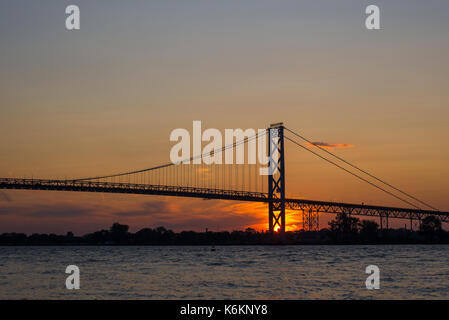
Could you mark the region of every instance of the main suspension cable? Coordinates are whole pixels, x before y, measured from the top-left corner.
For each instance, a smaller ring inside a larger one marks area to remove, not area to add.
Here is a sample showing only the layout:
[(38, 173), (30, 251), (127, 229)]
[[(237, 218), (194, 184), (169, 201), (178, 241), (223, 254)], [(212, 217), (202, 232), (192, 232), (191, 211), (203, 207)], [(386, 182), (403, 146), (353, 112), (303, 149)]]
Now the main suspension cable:
[(322, 159), (326, 161), (352, 175), (361, 180), (382, 191), (396, 198), (397, 199), (402, 201), (416, 208), (417, 209), (422, 209), (412, 203), (381, 187), (354, 173), (339, 165), (331, 160), (328, 159), (313, 151), (297, 142), (290, 138), (284, 135), (285, 139), (286, 139), (300, 147), (312, 153)]
[(434, 210), (438, 211), (440, 210), (431, 205), (406, 192), (392, 185), (384, 180), (377, 177), (344, 159), (327, 150), (319, 145), (302, 136), (291, 130), (285, 127), (284, 127), (286, 130), (305, 141), (310, 144), (318, 148), (334, 157), (352, 167), (356, 169), (374, 179), (393, 189), (426, 206)]
[(102, 176), (83, 178), (75, 179), (70, 181), (82, 181), (103, 179), (117, 177), (134, 174), (151, 171), (168, 167), (175, 165), (181, 164), (187, 162), (189, 163), (195, 160), (200, 159), (204, 157), (210, 157), (212, 154), (219, 153), (242, 144), (246, 143), (266, 134), (266, 131), (263, 131), (262, 135), (258, 132), (254, 135), (250, 137), (244, 138), (244, 139), (227, 146), (225, 146), (219, 149), (213, 150), (210, 152), (191, 157), (187, 159), (174, 163), (172, 162), (157, 166), (149, 168), (127, 172)]

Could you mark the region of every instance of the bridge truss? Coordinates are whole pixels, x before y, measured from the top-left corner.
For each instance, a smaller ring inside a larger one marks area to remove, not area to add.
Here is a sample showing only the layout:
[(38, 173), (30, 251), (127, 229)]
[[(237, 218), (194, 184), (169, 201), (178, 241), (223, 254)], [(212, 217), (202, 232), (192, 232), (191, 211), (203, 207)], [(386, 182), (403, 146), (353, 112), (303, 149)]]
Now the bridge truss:
[[(382, 180), (326, 150), (324, 152), (365, 175), (364, 177), (345, 168), (339, 164), (298, 143), (294, 138), (299, 138), (307, 142), (309, 146), (320, 147), (307, 139), (278, 123), (265, 130), (227, 146), (187, 159), (178, 163), (170, 163), (146, 169), (115, 174), (77, 179), (38, 179), (0, 178), (0, 189), (33, 190), (115, 193), (168, 196), (257, 202), (268, 203), (268, 228), (270, 232), (284, 233), (286, 228), (286, 210), (302, 211), (303, 230), (319, 230), (319, 214), (324, 213), (338, 214), (343, 213), (348, 215), (376, 217), (380, 218), (381, 224), (385, 219), (387, 227), (390, 218), (420, 221), (429, 216), (436, 216), (443, 222), (449, 222), (449, 212), (443, 212)], [(310, 152), (374, 187), (415, 208), (405, 208), (297, 199), (286, 197), (284, 142), (284, 138), (297, 146)], [(210, 165), (202, 164), (196, 165), (194, 160), (199, 158), (203, 159), (231, 151), (231, 156), (234, 156), (233, 150), (255, 147), (256, 139), (265, 138), (260, 145), (268, 145), (268, 176), (260, 175), (260, 164), (247, 165), (241, 164), (235, 166), (218, 163)], [(417, 206), (417, 202), (432, 209), (427, 210)], [(286, 137), (285, 133), (294, 135)]]
[[(63, 191), (113, 193), (170, 196), (197, 198), (269, 203), (269, 197), (268, 193), (245, 191), (227, 190), (208, 188), (188, 187), (156, 185), (118, 183), (89, 181), (65, 180), (28, 179), (8, 178), (0, 178), (0, 189), (33, 190)], [(443, 222), (449, 222), (449, 212), (404, 208), (345, 203), (320, 201), (300, 199), (285, 198), (285, 208), (291, 210), (297, 210), (305, 212), (328, 213), (336, 214), (343, 213), (356, 216), (365, 216), (385, 218), (394, 218), (420, 221), (428, 216), (436, 216)], [(278, 203), (281, 199), (273, 199), (273, 201)]]

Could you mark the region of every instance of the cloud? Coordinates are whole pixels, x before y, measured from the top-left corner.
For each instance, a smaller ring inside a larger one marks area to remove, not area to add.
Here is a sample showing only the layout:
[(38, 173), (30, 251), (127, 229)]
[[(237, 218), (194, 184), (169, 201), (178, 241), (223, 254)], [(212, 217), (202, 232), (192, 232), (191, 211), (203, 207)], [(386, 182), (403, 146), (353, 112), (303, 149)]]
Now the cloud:
[(204, 228), (226, 230), (243, 229), (250, 225), (258, 225), (265, 222), (265, 214), (260, 215), (262, 210), (264, 214), (266, 210), (266, 205), (262, 204), (244, 203), (220, 200), (214, 200), (204, 201), (197, 199), (183, 199), (163, 198), (143, 202), (134, 207), (132, 210), (126, 209), (110, 213), (121, 221), (131, 224), (136, 229), (147, 227), (165, 226), (167, 228), (177, 230), (206, 230)]
[(35, 217), (40, 219), (45, 218), (78, 218), (91, 216), (95, 214), (94, 208), (90, 208), (86, 206), (77, 205), (71, 204), (67, 204), (58, 203), (54, 204), (36, 204), (31, 206), (25, 205), (15, 205), (0, 207), (0, 216), (7, 216), (9, 215), (17, 217)]
[(113, 213), (113, 215), (127, 217), (135, 217), (153, 215), (151, 216), (156, 216), (161, 214), (170, 213), (174, 211), (172, 207), (168, 202), (159, 200), (155, 200), (153, 201), (145, 202), (141, 204), (139, 208), (132, 210), (123, 210)]
[(213, 200), (205, 201), (197, 199), (151, 196), (105, 194), (103, 199), (100, 194), (68, 193), (57, 194), (53, 192), (15, 191), (22, 201), (0, 201), (0, 232), (49, 233), (63, 234), (68, 231), (72, 231), (76, 234), (81, 235), (98, 230), (107, 228), (114, 222), (119, 222), (130, 226), (130, 230), (134, 232), (146, 227), (164, 226), (176, 231), (187, 230), (226, 230), (244, 229), (249, 226), (259, 228), (266, 228), (266, 204), (238, 202), (221, 200)]
[(314, 142), (310, 143), (307, 143), (307, 146), (310, 147), (314, 147), (318, 146), (325, 149), (337, 149), (348, 148), (352, 148), (355, 146), (351, 144), (348, 144), (338, 143), (334, 144), (325, 142)]

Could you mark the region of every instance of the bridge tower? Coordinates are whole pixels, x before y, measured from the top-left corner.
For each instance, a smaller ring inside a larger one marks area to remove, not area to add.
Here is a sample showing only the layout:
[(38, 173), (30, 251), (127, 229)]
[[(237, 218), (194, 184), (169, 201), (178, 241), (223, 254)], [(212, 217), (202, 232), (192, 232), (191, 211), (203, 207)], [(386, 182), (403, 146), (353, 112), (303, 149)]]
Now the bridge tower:
[(268, 141), (269, 165), (268, 182), (269, 216), (269, 232), (271, 233), (276, 232), (285, 233), (285, 173), (284, 148), (284, 128), (283, 123), (277, 123), (271, 125), (268, 131), (269, 143)]

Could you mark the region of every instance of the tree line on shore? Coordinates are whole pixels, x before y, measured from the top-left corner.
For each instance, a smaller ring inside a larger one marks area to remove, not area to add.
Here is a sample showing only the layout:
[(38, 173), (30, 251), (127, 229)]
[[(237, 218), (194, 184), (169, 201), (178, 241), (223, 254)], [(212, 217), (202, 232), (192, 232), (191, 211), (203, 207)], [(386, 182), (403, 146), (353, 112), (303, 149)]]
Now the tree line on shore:
[(336, 215), (335, 219), (329, 222), (329, 227), (316, 231), (288, 231), (284, 235), (258, 231), (248, 228), (243, 231), (200, 232), (188, 231), (174, 232), (163, 227), (142, 229), (134, 233), (129, 232), (129, 226), (118, 223), (114, 223), (109, 230), (101, 230), (81, 236), (76, 236), (70, 231), (66, 235), (46, 234), (34, 234), (28, 235), (21, 233), (5, 233), (0, 235), (0, 245), (260, 245), (283, 244), (421, 244), (434, 243), (449, 244), (449, 232), (442, 229), (441, 221), (435, 216), (428, 216), (421, 221), (419, 230), (414, 231), (405, 229), (380, 229), (376, 222), (369, 220), (360, 220), (344, 213)]

